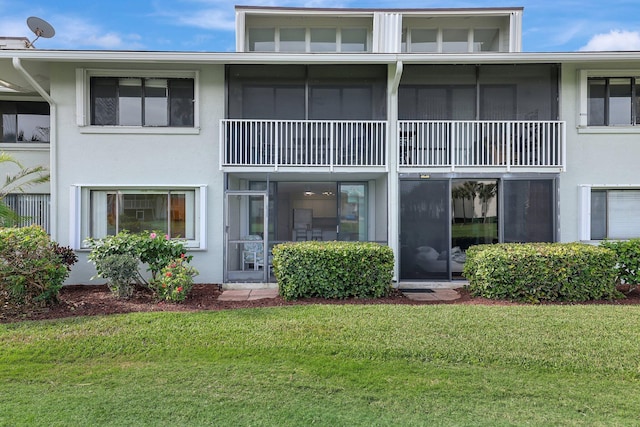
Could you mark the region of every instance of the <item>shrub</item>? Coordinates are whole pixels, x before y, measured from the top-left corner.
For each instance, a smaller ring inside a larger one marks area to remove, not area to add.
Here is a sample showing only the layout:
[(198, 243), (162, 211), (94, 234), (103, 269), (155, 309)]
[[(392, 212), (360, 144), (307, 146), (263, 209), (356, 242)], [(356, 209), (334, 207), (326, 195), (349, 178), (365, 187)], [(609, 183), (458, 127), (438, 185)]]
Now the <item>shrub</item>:
[(174, 260), (162, 269), (157, 277), (150, 282), (150, 287), (155, 293), (157, 298), (161, 300), (175, 302), (180, 302), (184, 300), (190, 292), (193, 286), (193, 277), (198, 274), (197, 270), (188, 264), (183, 253), (183, 256)]
[(469, 281), (469, 290), (473, 295), (496, 299), (504, 299), (527, 302), (554, 301), (582, 301), (598, 299), (612, 299), (620, 296), (615, 287), (616, 271), (615, 272), (616, 256), (614, 252), (605, 248), (575, 243), (568, 244), (556, 243), (530, 243), (528, 244), (501, 244), (473, 246), (468, 249), (464, 272)]
[(95, 264), (97, 269), (103, 277), (108, 278), (107, 284), (113, 295), (117, 298), (130, 298), (135, 288), (136, 279), (139, 274), (138, 269), (139, 263), (138, 259), (128, 254), (113, 254), (95, 260)]
[(640, 240), (638, 238), (625, 241), (603, 241), (600, 246), (613, 250), (617, 256), (617, 265), (616, 267), (618, 282), (622, 284), (629, 285), (631, 289), (640, 286)]
[(38, 226), (19, 228), (8, 228), (0, 229), (0, 288), (10, 302), (17, 304), (47, 304), (57, 301), (60, 289), (69, 274), (70, 268), (78, 259), (69, 247), (62, 247), (51, 241), (46, 232)]
[[(96, 266), (97, 276), (110, 280), (109, 272), (103, 270), (103, 265), (100, 261), (112, 255), (126, 255), (136, 260), (138, 264), (146, 264), (152, 276), (152, 280), (156, 277), (160, 270), (173, 260), (185, 254), (184, 245), (179, 241), (171, 240), (164, 234), (157, 232), (147, 232), (132, 234), (127, 231), (122, 231), (115, 235), (99, 239), (86, 238), (86, 243), (92, 250), (88, 257)], [(149, 285), (138, 268), (137, 273), (133, 278), (138, 284)], [(192, 257), (184, 255), (186, 260), (190, 261)]]
[(356, 297), (361, 298), (375, 298), (387, 295), (390, 289), (393, 272), (393, 254), (390, 248), (376, 243), (358, 242), (311, 242), (286, 243), (275, 246), (273, 250), (273, 267), (278, 282), (280, 295), (286, 300), (307, 297), (340, 298)]

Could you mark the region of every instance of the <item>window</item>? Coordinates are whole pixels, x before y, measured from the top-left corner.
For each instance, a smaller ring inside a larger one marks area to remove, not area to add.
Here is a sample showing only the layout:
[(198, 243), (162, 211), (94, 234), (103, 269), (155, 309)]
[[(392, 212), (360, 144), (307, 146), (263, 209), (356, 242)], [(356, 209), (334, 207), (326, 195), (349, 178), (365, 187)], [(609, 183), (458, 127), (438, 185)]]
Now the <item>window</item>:
[(249, 46), (249, 51), (261, 52), (275, 51), (275, 28), (253, 28), (249, 30), (249, 34), (248, 38)]
[(500, 38), (500, 31), (498, 28), (470, 29), (465, 28), (459, 29), (425, 28), (404, 28), (402, 35), (402, 51), (406, 52), (421, 53), (435, 52), (446, 53), (487, 52), (497, 52), (501, 51)]
[(91, 109), (91, 124), (101, 126), (117, 125), (122, 126), (175, 127), (194, 127), (194, 78), (141, 78), (119, 77), (91, 77), (90, 91)]
[(246, 49), (251, 52), (367, 52), (369, 48), (368, 39), (370, 31), (366, 28), (337, 28), (272, 27), (268, 28), (248, 28), (247, 33), (247, 44)]
[(12, 211), (19, 217), (18, 226), (22, 227), (32, 225), (40, 225), (45, 231), (49, 232), (50, 220), (50, 194), (8, 194), (3, 200)]
[(341, 34), (341, 52), (367, 52), (367, 33), (366, 29), (342, 29)]
[(627, 126), (640, 124), (640, 99), (638, 96), (638, 79), (629, 77), (592, 77), (587, 79), (588, 100), (587, 111), (588, 119), (587, 126)]
[(636, 238), (640, 237), (640, 223), (637, 219), (637, 213), (640, 208), (640, 190), (634, 189), (592, 189), (590, 202), (591, 214), (590, 222), (591, 240), (614, 239), (623, 239)]
[(95, 188), (76, 186), (73, 200), (74, 206), (73, 211), (80, 215), (80, 221), (71, 220), (75, 225), (72, 240), (75, 248), (82, 247), (81, 240), (87, 237), (98, 238), (116, 234), (121, 231), (139, 232), (155, 230), (168, 235), (173, 239), (185, 240), (187, 247), (206, 248), (206, 215), (202, 211), (206, 204), (206, 187), (164, 188)]
[(2, 138), (1, 142), (6, 143), (49, 143), (50, 119), (50, 108), (48, 103), (44, 102), (28, 102), (0, 101), (0, 112), (1, 116), (0, 127), (0, 131)]
[(281, 28), (280, 31), (280, 52), (305, 52), (306, 48), (306, 32), (304, 28)]
[(310, 33), (310, 48), (312, 52), (337, 52), (336, 37), (336, 28), (311, 28)]

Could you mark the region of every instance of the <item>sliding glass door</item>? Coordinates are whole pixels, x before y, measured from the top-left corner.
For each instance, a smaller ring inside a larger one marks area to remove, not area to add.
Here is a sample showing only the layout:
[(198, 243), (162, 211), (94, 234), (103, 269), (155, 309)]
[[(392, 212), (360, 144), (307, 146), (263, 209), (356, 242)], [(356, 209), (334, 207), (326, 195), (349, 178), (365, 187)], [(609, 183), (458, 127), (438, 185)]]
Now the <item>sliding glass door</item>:
[(508, 242), (555, 242), (556, 210), (554, 192), (556, 187), (554, 179), (453, 179), (444, 178), (423, 180), (400, 180), (400, 280), (448, 280), (462, 277), (467, 249), (474, 245)]

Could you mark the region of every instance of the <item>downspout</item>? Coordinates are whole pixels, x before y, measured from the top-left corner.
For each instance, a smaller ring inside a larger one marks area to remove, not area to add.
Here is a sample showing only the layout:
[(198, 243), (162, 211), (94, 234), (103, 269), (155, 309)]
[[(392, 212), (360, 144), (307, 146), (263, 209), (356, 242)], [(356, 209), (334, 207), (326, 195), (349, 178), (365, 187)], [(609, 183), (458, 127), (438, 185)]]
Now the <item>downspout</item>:
[(388, 101), (388, 116), (389, 120), (388, 141), (388, 169), (389, 173), (388, 190), (388, 221), (389, 219), (388, 239), (389, 245), (393, 251), (395, 260), (393, 280), (399, 282), (399, 255), (400, 251), (399, 216), (399, 194), (398, 155), (399, 151), (398, 130), (398, 91), (403, 69), (403, 65), (402, 61), (397, 61), (394, 73), (389, 82)]
[(50, 105), (50, 133), (49, 137), (50, 163), (49, 167), (50, 179), (50, 233), (52, 239), (57, 241), (57, 179), (57, 111), (56, 104), (52, 98), (23, 67), (20, 58), (13, 56), (12, 61), (13, 66), (27, 81)]

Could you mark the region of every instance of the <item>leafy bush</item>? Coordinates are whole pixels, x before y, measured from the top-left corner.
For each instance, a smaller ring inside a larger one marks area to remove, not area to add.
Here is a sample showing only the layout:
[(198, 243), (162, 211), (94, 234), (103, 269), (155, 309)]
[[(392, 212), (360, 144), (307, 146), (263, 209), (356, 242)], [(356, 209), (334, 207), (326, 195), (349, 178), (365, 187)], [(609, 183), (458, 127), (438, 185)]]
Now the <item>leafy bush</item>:
[(135, 288), (136, 279), (139, 274), (138, 270), (139, 264), (139, 260), (129, 254), (113, 254), (95, 260), (96, 267), (104, 277), (109, 279), (107, 284), (113, 295), (117, 298), (130, 298)]
[[(109, 276), (110, 272), (103, 270), (104, 265), (101, 261), (112, 255), (126, 255), (136, 260), (138, 264), (146, 264), (154, 280), (161, 269), (168, 265), (171, 261), (184, 255), (187, 262), (191, 260), (192, 256), (186, 256), (184, 245), (179, 241), (169, 239), (166, 235), (156, 232), (147, 232), (132, 234), (127, 231), (123, 231), (117, 234), (100, 239), (86, 238), (86, 243), (92, 250), (87, 258), (96, 265), (97, 277), (102, 277), (108, 280), (113, 279)], [(138, 284), (149, 285), (138, 268), (137, 273), (133, 278)]]
[(38, 226), (19, 228), (6, 228), (0, 229), (0, 289), (10, 302), (17, 304), (35, 304), (57, 302), (59, 291), (69, 274), (70, 268), (78, 259), (69, 247), (62, 247), (51, 241), (46, 232)]
[(159, 275), (155, 279), (150, 282), (150, 287), (155, 293), (158, 299), (173, 302), (180, 302), (184, 300), (190, 292), (193, 286), (193, 277), (198, 274), (197, 270), (188, 264), (183, 253), (182, 257), (176, 259), (171, 262), (161, 270)]
[(387, 295), (390, 289), (393, 272), (393, 253), (389, 247), (374, 243), (358, 242), (310, 242), (283, 243), (273, 248), (273, 268), (278, 282), (280, 295), (286, 300), (307, 297), (342, 298), (354, 297), (363, 298), (375, 298)]
[(527, 244), (500, 244), (472, 246), (466, 252), (467, 258), (464, 269), (464, 275), (469, 279), (469, 290), (474, 295), (494, 299), (503, 299), (527, 302), (554, 301), (582, 301), (598, 299), (612, 299), (620, 296), (615, 287), (616, 279), (616, 256), (614, 252), (605, 248), (575, 243), (531, 243)]
[(625, 241), (603, 241), (600, 246), (613, 250), (617, 255), (617, 264), (616, 268), (618, 275), (618, 279), (619, 283), (629, 285), (631, 289), (640, 286), (640, 239), (633, 239)]

